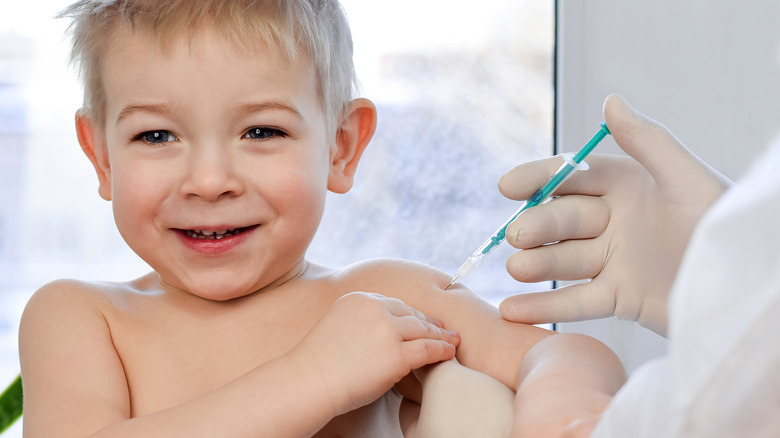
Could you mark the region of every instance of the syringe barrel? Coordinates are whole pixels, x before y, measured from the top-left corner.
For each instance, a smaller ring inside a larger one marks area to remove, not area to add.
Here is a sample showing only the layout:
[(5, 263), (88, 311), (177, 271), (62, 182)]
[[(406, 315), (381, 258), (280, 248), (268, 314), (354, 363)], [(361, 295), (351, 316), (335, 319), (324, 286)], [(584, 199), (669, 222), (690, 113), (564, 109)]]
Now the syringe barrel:
[(506, 229), (519, 215), (529, 208), (541, 204), (567, 179), (578, 170), (588, 170), (588, 165), (584, 161), (580, 163), (573, 161), (573, 154), (567, 153), (562, 155), (564, 163), (553, 175), (550, 180), (535, 193), (516, 210), (514, 214), (509, 217), (496, 232), (475, 251), (472, 257), (476, 257), (480, 263), (492, 253), (506, 238)]
[(491, 254), (506, 238), (506, 229), (511, 222), (529, 206), (529, 201), (525, 201), (517, 211), (511, 216), (492, 234), (490, 238), (483, 243), (472, 256), (478, 257), (480, 262)]

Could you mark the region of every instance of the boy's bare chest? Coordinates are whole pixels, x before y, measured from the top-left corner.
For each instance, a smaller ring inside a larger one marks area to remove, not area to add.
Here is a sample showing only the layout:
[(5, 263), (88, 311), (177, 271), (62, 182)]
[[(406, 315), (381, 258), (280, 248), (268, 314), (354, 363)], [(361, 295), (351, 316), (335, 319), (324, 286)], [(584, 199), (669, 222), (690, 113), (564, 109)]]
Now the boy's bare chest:
[(115, 335), (115, 348), (121, 357), (132, 399), (133, 415), (140, 415), (180, 404), (225, 385), (253, 369), (290, 351), (305, 333), (302, 329), (292, 332), (278, 328), (258, 328), (250, 334), (230, 329), (208, 329), (204, 327), (180, 326), (166, 326), (143, 329), (136, 327), (131, 337), (124, 340)]
[[(131, 397), (132, 415), (139, 416), (179, 405), (227, 384), (259, 366), (289, 352), (307, 333), (325, 309), (310, 309), (294, 318), (289, 315), (270, 315), (259, 311), (254, 318), (246, 318), (245, 313), (216, 318), (212, 316), (200, 320), (173, 316), (167, 318), (153, 317), (138, 318), (132, 314), (118, 314), (110, 321), (114, 343), (123, 365)], [(368, 406), (335, 419), (315, 436), (340, 437), (376, 436), (401, 437), (398, 422), (398, 406), (401, 397), (391, 392)]]

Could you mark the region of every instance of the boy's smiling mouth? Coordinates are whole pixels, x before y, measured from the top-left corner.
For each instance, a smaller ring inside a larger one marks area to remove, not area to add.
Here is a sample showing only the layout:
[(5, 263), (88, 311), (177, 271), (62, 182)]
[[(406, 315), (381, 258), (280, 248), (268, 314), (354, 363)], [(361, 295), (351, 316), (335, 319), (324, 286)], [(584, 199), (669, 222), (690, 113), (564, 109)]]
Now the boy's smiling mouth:
[(186, 240), (203, 242), (205, 244), (210, 242), (215, 243), (218, 241), (223, 241), (227, 239), (234, 238), (253, 230), (260, 226), (259, 224), (249, 226), (230, 228), (226, 226), (222, 227), (192, 228), (172, 228), (172, 231), (174, 231)]
[(180, 228), (173, 229), (179, 237), (181, 242), (187, 247), (197, 253), (209, 256), (213, 256), (227, 252), (238, 246), (252, 235), (253, 231), (262, 225), (257, 224), (251, 226), (231, 228), (221, 226), (205, 228), (179, 229)]

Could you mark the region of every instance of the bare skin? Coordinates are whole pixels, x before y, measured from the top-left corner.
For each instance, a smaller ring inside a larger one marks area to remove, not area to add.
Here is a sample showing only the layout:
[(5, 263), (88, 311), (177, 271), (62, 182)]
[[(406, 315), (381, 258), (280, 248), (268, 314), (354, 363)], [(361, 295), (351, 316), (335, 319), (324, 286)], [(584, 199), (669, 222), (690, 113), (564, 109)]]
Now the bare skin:
[[(57, 327), (56, 332), (72, 334), (87, 325), (93, 333), (80, 338), (77, 357), (96, 359), (89, 368), (78, 367), (81, 363), (53, 357), (50, 349), (22, 349), (23, 360), (41, 364), (62, 363), (61, 377), (83, 380), (99, 375), (111, 381), (100, 392), (119, 391), (105, 396), (126, 403), (119, 414), (127, 418), (142, 417), (183, 404), (235, 381), (253, 369), (289, 353), (338, 298), (349, 292), (361, 290), (397, 297), (442, 321), (449, 321), (444, 327), (464, 334), (456, 356), (464, 366), (495, 376), (511, 389), (516, 387), (516, 370), (526, 350), (552, 333), (535, 327), (503, 321), (497, 311), (463, 288), (445, 293), (441, 291), (448, 281), (444, 275), (418, 265), (391, 261), (367, 263), (338, 271), (309, 265), (295, 278), (273, 289), (226, 302), (206, 300), (163, 287), (154, 273), (128, 283), (103, 283), (59, 282), (47, 286), (34, 299), (50, 303), (32, 302), (23, 326), (22, 345), (33, 345), (42, 335), (38, 318), (51, 318), (48, 310), (71, 314), (81, 327)], [(389, 436), (399, 436), (397, 394), (391, 391), (367, 406), (335, 418), (321, 430), (320, 436), (364, 436), (366, 430), (387, 432)], [(415, 402), (419, 402), (419, 383), (407, 378), (398, 388)], [(502, 360), (479, 352), (499, 345), (505, 346)], [(29, 385), (31, 401), (44, 388)], [(33, 380), (40, 371), (34, 368), (27, 373)], [(48, 333), (44, 336), (51, 342), (57, 342), (56, 335)], [(46, 397), (53, 402), (58, 397), (49, 390)], [(104, 368), (109, 362), (113, 369)]]

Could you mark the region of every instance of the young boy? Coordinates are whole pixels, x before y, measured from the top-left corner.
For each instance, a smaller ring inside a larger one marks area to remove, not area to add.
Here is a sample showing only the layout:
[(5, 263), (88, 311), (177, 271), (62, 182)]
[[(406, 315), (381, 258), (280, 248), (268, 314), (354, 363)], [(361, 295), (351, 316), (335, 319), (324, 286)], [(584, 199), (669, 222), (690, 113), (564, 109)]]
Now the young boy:
[[(77, 138), (98, 175), (100, 196), (112, 202), (117, 227), (128, 245), (154, 269), (149, 275), (124, 283), (88, 283), (65, 280), (46, 285), (33, 296), (21, 321), (20, 348), (25, 395), (25, 436), (221, 436), (314, 436), (387, 437), (421, 435), (427, 415), (446, 426), (456, 425), (460, 414), (436, 411), (436, 405), (419, 408), (426, 388), (448, 391), (434, 368), (417, 370), (424, 387), (409, 371), (456, 357), (465, 369), (450, 361), (442, 365), (475, 381), (490, 376), (516, 392), (514, 436), (551, 436), (578, 419), (600, 414), (625, 377), (618, 359), (600, 343), (578, 335), (555, 335), (540, 328), (503, 321), (497, 310), (461, 286), (444, 291), (450, 278), (427, 267), (399, 261), (371, 261), (339, 269), (312, 265), (304, 256), (319, 223), (327, 191), (348, 192), (361, 155), (373, 135), (377, 113), (369, 100), (352, 98), (353, 73), (350, 36), (345, 17), (335, 0), (306, 1), (82, 0), (63, 13), (73, 17), (74, 53), (85, 83), (85, 106), (76, 115)], [(540, 391), (561, 394), (554, 403), (535, 403), (534, 394)]]

